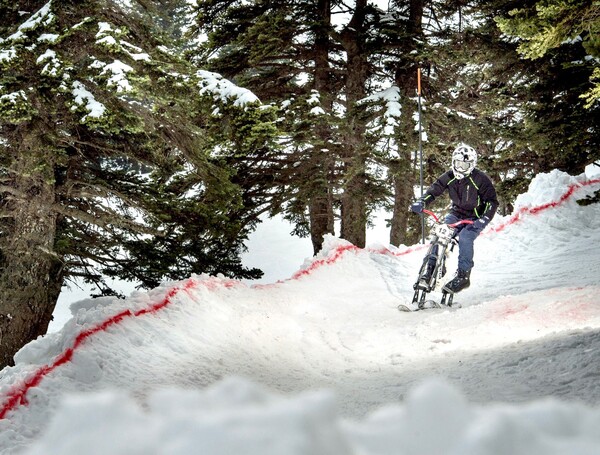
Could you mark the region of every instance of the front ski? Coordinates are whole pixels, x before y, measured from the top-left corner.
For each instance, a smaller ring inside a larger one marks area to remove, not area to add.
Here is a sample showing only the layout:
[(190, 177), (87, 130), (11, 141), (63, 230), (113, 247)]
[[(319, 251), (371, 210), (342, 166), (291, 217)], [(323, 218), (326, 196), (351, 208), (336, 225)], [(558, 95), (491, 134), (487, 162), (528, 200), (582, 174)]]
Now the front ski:
[(428, 293), (431, 289), (428, 284), (424, 284), (419, 281), (412, 287), (415, 291), (411, 303), (407, 304), (402, 303), (398, 305), (398, 311), (411, 312), (428, 309), (439, 308), (437, 309), (450, 308), (459, 308), (462, 306), (456, 302), (453, 302), (454, 293), (443, 290), (440, 302), (426, 299)]
[(400, 311), (407, 312), (412, 312), (420, 310), (418, 309), (420, 308), (416, 305), (403, 304), (399, 304), (398, 306), (398, 310)]
[(414, 303), (408, 303), (406, 304), (402, 303), (398, 305), (398, 310), (405, 312), (413, 312), (421, 310), (436, 309), (456, 309), (462, 307), (460, 303), (456, 302), (452, 302), (451, 306), (447, 305), (447, 303), (441, 303), (445, 300), (442, 296), (442, 301), (430, 300), (425, 300), (421, 306)]
[(440, 309), (455, 309), (463, 307), (460, 303), (456, 302), (452, 302), (452, 305), (448, 305), (446, 301), (446, 303), (431, 300), (427, 302), (431, 305), (429, 308)]
[(453, 302), (454, 294), (455, 293), (449, 292), (444, 289), (442, 292), (442, 298), (440, 302), (441, 307), (444, 308), (460, 308), (462, 307), (459, 302)]

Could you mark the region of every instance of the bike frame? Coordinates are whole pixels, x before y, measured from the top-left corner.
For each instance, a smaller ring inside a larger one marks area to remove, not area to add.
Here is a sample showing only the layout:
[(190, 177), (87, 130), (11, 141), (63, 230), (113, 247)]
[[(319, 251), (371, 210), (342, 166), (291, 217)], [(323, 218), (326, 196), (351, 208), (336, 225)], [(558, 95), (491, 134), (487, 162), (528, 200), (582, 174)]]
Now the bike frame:
[[(413, 286), (415, 291), (412, 302), (417, 304), (420, 309), (424, 307), (427, 293), (434, 290), (439, 279), (443, 278), (446, 273), (445, 263), (449, 253), (458, 243), (456, 236), (458, 227), (464, 224), (473, 224), (472, 220), (461, 220), (455, 223), (449, 224), (443, 223), (434, 212), (427, 210), (422, 211), (433, 219), (434, 223), (430, 231), (430, 245), (421, 266), (417, 280)], [(434, 269), (429, 282), (421, 279), (427, 269), (431, 255), (436, 258)], [(442, 305), (446, 304), (447, 292), (442, 291)], [(449, 299), (447, 305), (451, 307), (452, 301), (452, 293)]]

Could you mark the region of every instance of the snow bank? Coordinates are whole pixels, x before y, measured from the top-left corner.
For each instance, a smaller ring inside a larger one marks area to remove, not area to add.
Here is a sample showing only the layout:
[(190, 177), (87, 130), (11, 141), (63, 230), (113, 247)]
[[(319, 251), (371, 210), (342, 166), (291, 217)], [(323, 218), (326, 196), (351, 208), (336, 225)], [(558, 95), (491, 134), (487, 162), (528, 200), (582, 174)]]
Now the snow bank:
[(531, 181), (527, 192), (518, 196), (515, 201), (514, 207), (516, 211), (524, 207), (530, 207), (539, 206), (557, 201), (568, 191), (571, 186), (587, 181), (590, 177), (584, 173), (578, 176), (572, 176), (558, 170), (554, 170), (549, 173), (543, 173), (539, 174)]
[(366, 453), (376, 455), (421, 455), (425, 454), (448, 455), (565, 455), (592, 455), (600, 450), (600, 437), (595, 429), (600, 421), (600, 409), (592, 409), (579, 405), (563, 403), (553, 399), (533, 402), (522, 406), (496, 404), (486, 405), (471, 405), (459, 391), (445, 382), (437, 379), (430, 379), (411, 391), (402, 405), (386, 408), (376, 412), (364, 421), (346, 424), (346, 433), (352, 442)]
[[(221, 277), (195, 276), (182, 282), (165, 284), (149, 292), (136, 292), (124, 301), (111, 298), (82, 301), (72, 306), (73, 318), (59, 331), (28, 344), (16, 356), (16, 366), (0, 371), (0, 404), (6, 411), (0, 419), (0, 454), (99, 454), (216, 454), (497, 455), (600, 454), (600, 388), (597, 371), (600, 342), (600, 309), (597, 304), (600, 251), (589, 246), (600, 244), (600, 204), (580, 206), (572, 201), (596, 191), (600, 184), (583, 186), (567, 200), (561, 192), (591, 177), (587, 174), (575, 177), (556, 172), (538, 176), (519, 204), (545, 204), (555, 197), (565, 201), (543, 211), (529, 210), (513, 222), (513, 228), (484, 235), (477, 241), (477, 263), (471, 288), (461, 295), (463, 309), (410, 313), (397, 312), (397, 304), (412, 298), (412, 284), (423, 254), (362, 249), (329, 235), (320, 254), (306, 261), (292, 278), (267, 286), (249, 286)], [(68, 362), (56, 362), (70, 351)], [(583, 407), (577, 400), (587, 400), (591, 405)]]
[(242, 379), (228, 378), (204, 390), (169, 389), (155, 392), (142, 405), (124, 393), (111, 391), (90, 395), (69, 397), (58, 409), (49, 428), (24, 455), (123, 455), (142, 454), (187, 455), (195, 453), (210, 455), (338, 455), (342, 454), (397, 455), (565, 455), (594, 455), (600, 452), (600, 410), (553, 400), (538, 401), (522, 406), (491, 405), (481, 406), (469, 404), (461, 392), (441, 380), (429, 380), (412, 390), (403, 404), (388, 406), (359, 421), (342, 420), (337, 411), (334, 394), (327, 391), (313, 391), (286, 398)]
[(534, 207), (558, 201), (569, 189), (572, 185), (579, 185), (588, 181), (600, 178), (600, 166), (593, 164), (587, 166), (584, 173), (577, 176), (572, 176), (556, 169), (547, 173), (542, 173), (535, 176), (529, 185), (528, 193), (520, 194), (515, 200), (515, 212), (524, 207)]
[(589, 165), (588, 165), (585, 170), (585, 174), (588, 179), (593, 179), (600, 178), (600, 161), (597, 162)]

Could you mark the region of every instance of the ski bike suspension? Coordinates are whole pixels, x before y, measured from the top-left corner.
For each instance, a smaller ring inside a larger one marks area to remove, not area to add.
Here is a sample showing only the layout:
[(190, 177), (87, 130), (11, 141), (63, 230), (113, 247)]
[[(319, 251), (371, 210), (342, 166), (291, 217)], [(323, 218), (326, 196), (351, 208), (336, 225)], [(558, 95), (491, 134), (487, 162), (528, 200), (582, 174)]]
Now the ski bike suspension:
[[(434, 219), (434, 223), (430, 232), (430, 244), (426, 255), (421, 266), (417, 280), (413, 286), (414, 292), (412, 303), (417, 304), (419, 309), (423, 309), (426, 301), (426, 295), (435, 289), (436, 285), (446, 274), (446, 262), (449, 252), (453, 250), (458, 243), (457, 233), (458, 233), (457, 227), (463, 224), (473, 224), (472, 220), (461, 220), (455, 223), (449, 224), (444, 223), (432, 212), (427, 209), (422, 211)], [(453, 294), (443, 289), (441, 303), (442, 306), (452, 306)], [(427, 270), (433, 265), (432, 273), (428, 276)]]

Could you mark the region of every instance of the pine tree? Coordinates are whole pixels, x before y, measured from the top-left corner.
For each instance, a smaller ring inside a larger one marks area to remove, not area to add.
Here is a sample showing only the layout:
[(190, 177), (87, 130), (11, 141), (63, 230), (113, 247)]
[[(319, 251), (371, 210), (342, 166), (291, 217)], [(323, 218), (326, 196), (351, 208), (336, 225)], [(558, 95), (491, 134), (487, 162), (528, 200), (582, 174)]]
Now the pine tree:
[[(144, 286), (154, 286), (164, 279), (180, 279), (192, 273), (210, 272), (248, 278), (259, 276), (260, 271), (243, 267), (239, 259), (244, 240), (256, 218), (244, 205), (245, 196), (233, 181), (234, 172), (215, 151), (215, 130), (226, 144), (267, 143), (271, 133), (269, 112), (258, 108), (257, 98), (213, 74), (200, 71), (180, 56), (172, 40), (169, 14), (178, 9), (179, 2), (51, 1), (0, 2), (0, 13), (4, 18), (0, 48), (0, 257), (0, 367), (11, 363), (13, 354), (27, 342), (45, 333), (64, 281), (78, 276), (99, 286), (101, 293), (114, 293), (102, 281), (103, 274), (136, 280)], [(223, 129), (225, 123), (237, 123), (238, 130)]]
[(286, 217), (296, 225), (295, 232), (300, 235), (310, 235), (315, 253), (321, 249), (324, 234), (333, 232), (336, 177), (335, 163), (339, 145), (336, 121), (333, 111), (336, 77), (329, 58), (331, 51), (330, 29), (331, 7), (329, 0), (314, 2), (300, 1), (252, 2), (237, 4), (216, 0), (198, 4), (196, 25), (201, 33), (207, 33), (208, 41), (194, 50), (202, 64), (250, 89), (266, 103), (270, 103), (279, 110), (278, 128), (284, 132), (279, 141), (280, 149), (268, 156), (263, 155), (260, 167), (237, 158), (231, 162), (252, 177), (251, 181), (263, 181), (274, 196), (269, 207), (271, 214), (283, 210)]
[[(479, 166), (491, 175), (497, 186), (502, 205), (501, 210), (510, 211), (515, 196), (525, 190), (528, 183), (534, 175), (557, 167), (572, 172), (580, 172), (584, 164), (590, 160), (590, 144), (595, 144), (594, 133), (597, 129), (597, 115), (584, 119), (577, 112), (582, 106), (582, 100), (577, 98), (583, 91), (567, 89), (567, 84), (586, 79), (582, 72), (557, 64), (564, 56), (557, 60), (556, 55), (534, 63), (519, 57), (515, 40), (506, 37), (498, 27), (496, 21), (498, 17), (508, 16), (510, 10), (525, 2), (508, 2), (491, 0), (484, 2), (430, 2), (424, 12), (423, 46), (418, 52), (423, 67), (424, 123), (427, 139), (424, 145), (426, 184), (447, 168), (452, 147), (458, 142), (466, 142), (476, 147), (480, 154)], [(407, 234), (410, 239), (412, 225)]]
[[(514, 196), (523, 190), (535, 173), (557, 167), (571, 171), (580, 171), (596, 144), (597, 116), (584, 119), (576, 113), (581, 90), (563, 94), (566, 81), (584, 81), (582, 72), (567, 71), (552, 58), (534, 64), (518, 57), (517, 43), (503, 35), (494, 19), (527, 2), (498, 0), (476, 1), (390, 2), (387, 12), (366, 1), (349, 6), (339, 2), (254, 2), (234, 3), (215, 0), (201, 3), (198, 9), (200, 29), (208, 34), (208, 41), (201, 48), (201, 59), (217, 71), (258, 93), (280, 110), (278, 127), (287, 134), (280, 139), (281, 150), (267, 159), (273, 165), (261, 167), (272, 176), (273, 210), (282, 202), (288, 217), (296, 222), (298, 232), (312, 232), (315, 252), (321, 247), (317, 239), (332, 229), (332, 207), (341, 211), (342, 236), (359, 245), (364, 245), (364, 231), (370, 210), (380, 204), (392, 207), (391, 244), (410, 243), (418, 239), (416, 217), (409, 217), (406, 208), (413, 195), (417, 169), (416, 98), (416, 67), (423, 69), (423, 112), (425, 171), (426, 185), (448, 168), (450, 154), (457, 142), (469, 142), (480, 151), (480, 166), (496, 181), (502, 201), (502, 210), (509, 211)], [(330, 19), (342, 11), (350, 20), (341, 26)], [(321, 228), (315, 230), (317, 212), (323, 214)], [(398, 109), (390, 116), (392, 104)], [(577, 124), (587, 125), (577, 132)]]
[(389, 162), (390, 174), (392, 178), (394, 196), (392, 216), (390, 222), (390, 244), (397, 245), (415, 243), (417, 240), (415, 220), (410, 218), (407, 209), (414, 197), (414, 189), (416, 182), (416, 160), (419, 141), (418, 134), (419, 126), (418, 122), (422, 122), (423, 115), (419, 118), (418, 107), (415, 101), (418, 89), (417, 72), (423, 66), (425, 37), (423, 30), (424, 0), (412, 0), (409, 2), (399, 3), (397, 13), (402, 22), (391, 29), (384, 29), (387, 35), (388, 46), (392, 52), (391, 61), (387, 64), (400, 96), (399, 101), (402, 107), (398, 125), (395, 129), (394, 139), (396, 143), (397, 155), (392, 157)]
[(510, 210), (510, 203), (534, 175), (535, 154), (529, 146), (531, 135), (525, 132), (527, 95), (534, 77), (529, 65), (520, 59), (516, 51), (516, 45), (503, 39), (494, 18), (506, 10), (505, 2), (434, 2), (427, 12), (427, 28), (426, 65), (424, 73), (424, 94), (426, 101), (426, 128), (428, 139), (426, 146), (426, 166), (429, 179), (448, 169), (450, 155), (457, 142), (467, 142), (479, 151), (479, 167), (489, 174), (497, 185), (503, 210)]
[[(368, 2), (362, 1), (349, 8), (342, 2), (300, 0), (281, 2), (256, 1), (239, 4), (216, 0), (198, 4), (198, 27), (208, 35), (208, 40), (200, 49), (200, 58), (213, 70), (256, 92), (265, 102), (270, 102), (281, 108), (282, 149), (280, 155), (271, 159), (284, 165), (273, 173), (276, 186), (288, 218), (295, 222), (299, 233), (310, 233), (316, 253), (321, 247), (323, 233), (333, 232), (334, 207), (341, 212), (341, 236), (363, 247), (369, 211), (388, 196), (385, 177), (388, 154), (380, 149), (393, 135), (384, 123), (396, 121), (385, 115), (387, 101), (383, 95), (393, 82), (381, 78), (380, 59), (377, 54), (388, 44), (380, 38), (378, 30), (384, 27), (392, 30), (399, 17), (387, 15)], [(351, 17), (348, 24), (337, 24), (335, 18), (341, 15)]]
[(533, 60), (530, 66), (534, 69), (537, 81), (529, 92), (531, 99), (528, 111), (531, 121), (529, 132), (535, 139), (532, 144), (540, 159), (539, 170), (548, 170), (554, 167), (573, 173), (582, 172), (585, 165), (600, 158), (600, 141), (597, 133), (600, 123), (600, 68), (598, 62), (600, 55), (600, 7), (596, 0), (569, 1), (546, 0), (534, 2), (519, 2), (508, 13), (496, 18), (500, 29), (509, 36), (517, 38), (519, 52), (524, 58)]

